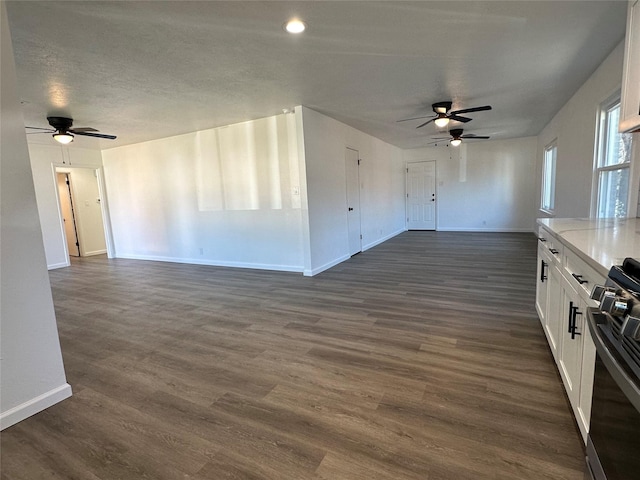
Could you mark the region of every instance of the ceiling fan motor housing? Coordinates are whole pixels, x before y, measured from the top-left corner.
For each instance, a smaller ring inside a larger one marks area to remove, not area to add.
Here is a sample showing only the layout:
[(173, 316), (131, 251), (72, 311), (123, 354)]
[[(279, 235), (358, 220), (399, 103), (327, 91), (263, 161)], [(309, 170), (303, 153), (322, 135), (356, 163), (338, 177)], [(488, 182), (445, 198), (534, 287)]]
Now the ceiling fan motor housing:
[(464, 130), (462, 129), (450, 129), (449, 132), (450, 134), (454, 139), (459, 138), (462, 136)]
[(49, 124), (55, 129), (59, 131), (65, 131), (65, 132), (71, 128), (73, 124), (73, 120), (70, 118), (53, 116), (51, 117), (47, 117)]
[(447, 101), (443, 102), (439, 102), (432, 104), (433, 111), (436, 113), (442, 113), (446, 114), (452, 107), (452, 102), (450, 101)]

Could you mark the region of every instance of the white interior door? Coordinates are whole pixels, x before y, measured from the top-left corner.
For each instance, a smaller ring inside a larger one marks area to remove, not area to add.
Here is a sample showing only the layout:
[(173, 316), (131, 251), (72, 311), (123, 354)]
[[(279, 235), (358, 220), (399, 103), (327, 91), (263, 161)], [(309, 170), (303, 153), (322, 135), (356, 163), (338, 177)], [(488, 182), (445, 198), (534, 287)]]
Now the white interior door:
[(436, 194), (435, 190), (436, 174), (435, 161), (429, 161), (427, 162), (411, 163), (407, 164), (407, 228), (410, 230), (435, 230), (436, 226)]
[(346, 148), (345, 156), (346, 170), (346, 178), (348, 231), (349, 243), (349, 254), (354, 255), (362, 251), (361, 221), (360, 216), (360, 193), (359, 170), (359, 152), (350, 148)]
[(72, 180), (71, 185), (74, 202), (74, 211), (80, 247), (80, 256), (88, 256), (106, 253), (106, 246), (104, 225), (100, 195), (98, 186), (96, 169), (86, 168), (71, 168), (70, 176)]

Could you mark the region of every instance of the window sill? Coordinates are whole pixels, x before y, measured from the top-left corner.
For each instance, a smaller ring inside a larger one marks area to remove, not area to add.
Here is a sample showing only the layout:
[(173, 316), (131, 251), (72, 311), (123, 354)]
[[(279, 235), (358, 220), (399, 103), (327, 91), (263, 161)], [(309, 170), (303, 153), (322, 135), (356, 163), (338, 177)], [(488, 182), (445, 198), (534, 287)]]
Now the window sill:
[(555, 211), (553, 210), (549, 210), (541, 208), (540, 207), (539, 212), (540, 212), (546, 215), (553, 217), (555, 217)]

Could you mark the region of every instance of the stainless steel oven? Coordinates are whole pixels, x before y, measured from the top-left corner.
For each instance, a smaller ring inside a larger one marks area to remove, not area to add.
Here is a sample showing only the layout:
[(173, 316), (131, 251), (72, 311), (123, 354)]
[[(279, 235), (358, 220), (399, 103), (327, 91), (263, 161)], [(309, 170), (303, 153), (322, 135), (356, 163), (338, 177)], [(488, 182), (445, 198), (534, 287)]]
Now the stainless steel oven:
[(622, 265), (612, 267), (605, 285), (595, 287), (591, 297), (600, 302), (600, 308), (589, 309), (587, 317), (590, 331), (597, 349), (591, 416), (587, 447), (587, 472), (584, 479), (595, 480), (640, 480), (640, 263), (632, 259), (626, 259)]

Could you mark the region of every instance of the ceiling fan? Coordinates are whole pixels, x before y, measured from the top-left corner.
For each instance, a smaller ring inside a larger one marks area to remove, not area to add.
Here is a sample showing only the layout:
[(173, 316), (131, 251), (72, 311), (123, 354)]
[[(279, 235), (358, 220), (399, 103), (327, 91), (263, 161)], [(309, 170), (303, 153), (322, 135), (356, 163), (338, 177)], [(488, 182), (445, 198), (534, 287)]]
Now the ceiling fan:
[[(460, 114), (490, 110), (493, 108), (488, 105), (483, 106), (457, 110), (455, 111), (450, 111), (452, 104), (451, 100), (432, 104), (432, 109), (436, 115), (431, 118), (417, 127), (415, 128), (421, 128), (434, 121), (438, 127), (446, 127), (451, 120), (463, 123), (471, 121), (471, 118), (460, 116)], [(427, 116), (422, 116), (399, 120), (398, 122), (427, 118)]]
[(446, 137), (434, 138), (435, 142), (430, 142), (430, 144), (435, 144), (439, 140), (450, 140), (450, 145), (456, 147), (462, 143), (462, 139), (489, 139), (489, 136), (480, 136), (472, 134), (463, 134), (463, 129), (452, 129), (449, 131), (450, 137)]
[(62, 144), (68, 144), (72, 142), (75, 135), (94, 137), (108, 139), (112, 140), (117, 138), (116, 136), (112, 135), (97, 133), (98, 130), (88, 127), (71, 128), (73, 124), (73, 119), (65, 117), (51, 116), (52, 117), (47, 117), (47, 119), (52, 128), (30, 127), (26, 127), (27, 129), (38, 130), (43, 130), (38, 132), (28, 132), (28, 134), (51, 133), (55, 140)]

